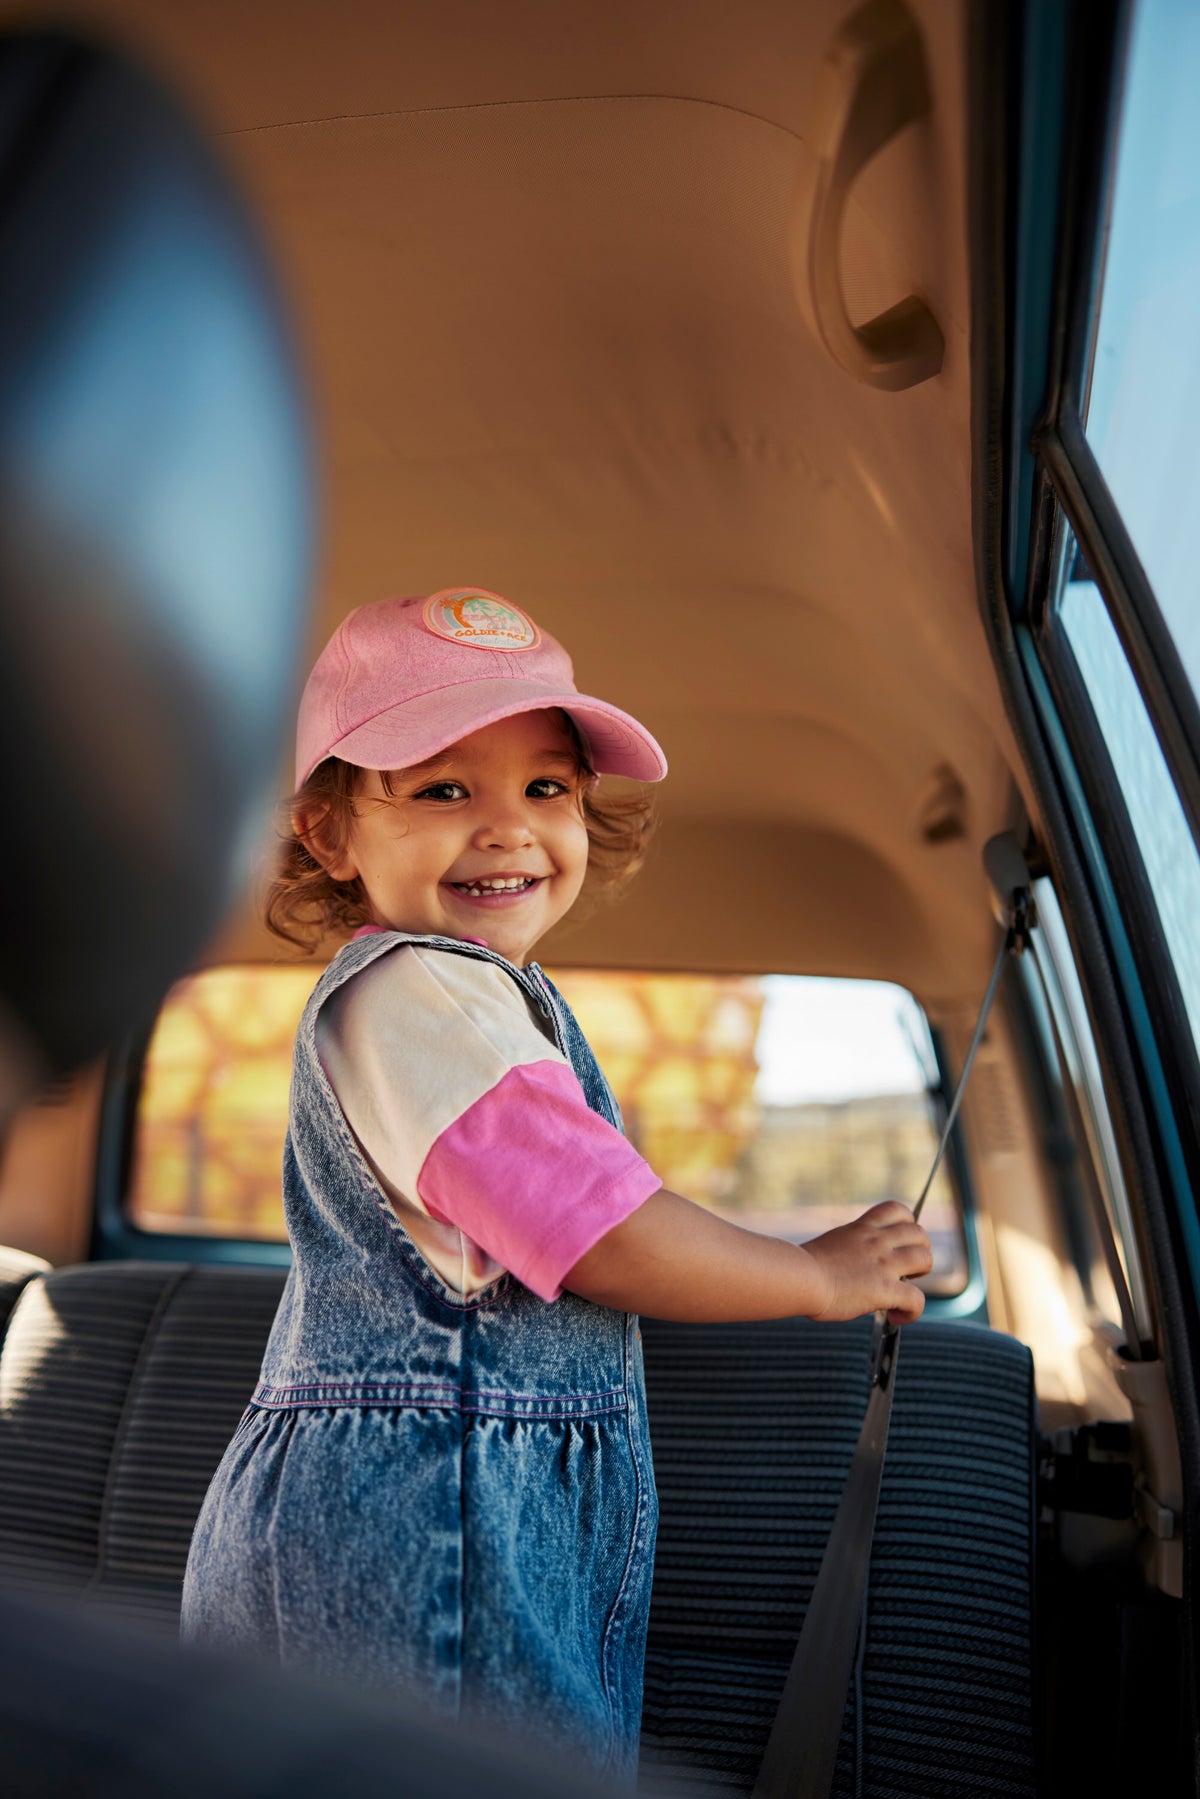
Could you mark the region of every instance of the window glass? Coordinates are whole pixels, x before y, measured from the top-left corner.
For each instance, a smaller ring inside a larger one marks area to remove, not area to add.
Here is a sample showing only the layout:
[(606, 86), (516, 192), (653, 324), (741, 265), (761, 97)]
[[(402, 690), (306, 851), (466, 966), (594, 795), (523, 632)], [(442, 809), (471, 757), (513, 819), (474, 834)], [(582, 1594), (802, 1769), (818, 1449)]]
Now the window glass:
[[(666, 1186), (750, 1228), (799, 1241), (837, 1225), (887, 1197), (914, 1204), (927, 1176), (938, 1138), (929, 1094), (939, 1083), (925, 1015), (906, 991), (884, 983), (777, 976), (754, 978), (614, 975), (573, 971), (555, 975), (617, 1092), (629, 1134)], [(921, 1216), (935, 1246), (935, 1271), (923, 1284), (931, 1294), (957, 1294), (967, 1285), (967, 1262), (959, 1205), (944, 1163)]]
[[(1044, 954), (1040, 959), (1068, 1067), (1067, 1073), (1077, 1096), (1084, 1140), (1076, 1145), (1078, 1155), (1089, 1157), (1132, 1297), (1138, 1338), (1151, 1335), (1149, 1303), (1136, 1249), (1136, 1235), (1105, 1095), (1099, 1059), (1063, 915), (1052, 883), (1047, 877), (1034, 883), (1038, 920)], [(1103, 1265), (1096, 1219), (1089, 1219), (1097, 1265), (1089, 1271), (1095, 1298), (1110, 1321), (1121, 1322), (1116, 1296)], [(1055, 1061), (1052, 1038), (1047, 1030), (1045, 1052), (1052, 1065)], [(1037, 982), (1032, 981), (1031, 990), (1036, 1010), (1041, 1000)], [(1052, 1078), (1061, 1083), (1061, 1071), (1055, 1068)], [(1075, 1129), (1068, 1110), (1069, 1127)]]
[[(667, 976), (572, 970), (554, 973), (614, 1087), (630, 1137), (667, 1186), (750, 1227), (801, 1241), (891, 1196), (913, 1203), (926, 1178), (938, 1138), (929, 1094), (939, 1078), (924, 1015), (908, 993), (880, 983), (775, 977)], [(311, 966), (211, 970), (177, 985), (160, 1016), (148, 1053), (136, 1129), (128, 1210), (132, 1222), (145, 1229), (280, 1239), (284, 1236), (279, 1188), (294, 1029), (316, 976)], [(938, 1256), (926, 1290), (947, 1295), (964, 1290), (968, 1269), (957, 1197), (944, 1164), (923, 1213)]]
[(1200, 514), (1200, 332), (1197, 327), (1200, 263), (1200, 9), (1195, 0), (1140, 0), (1135, 10), (1123, 101), (1115, 182), (1086, 429), (1089, 441), (1127, 526), (1194, 688), (1200, 693), (1200, 606), (1197, 601), (1195, 521)]
[(159, 1015), (144, 1066), (127, 1205), (131, 1221), (143, 1229), (274, 1240), (285, 1237), (280, 1193), (282, 1145), (287, 1115), (293, 1041), (299, 1018), (319, 972), (311, 966), (237, 966), (210, 970), (176, 985)]
[(1068, 534), (1060, 617), (1090, 697), (1122, 793), (1153, 894), (1194, 1037), (1200, 1043), (1200, 935), (1195, 926), (1200, 913), (1200, 858), (1170, 773), (1136, 683), (1100, 593), (1082, 563)]

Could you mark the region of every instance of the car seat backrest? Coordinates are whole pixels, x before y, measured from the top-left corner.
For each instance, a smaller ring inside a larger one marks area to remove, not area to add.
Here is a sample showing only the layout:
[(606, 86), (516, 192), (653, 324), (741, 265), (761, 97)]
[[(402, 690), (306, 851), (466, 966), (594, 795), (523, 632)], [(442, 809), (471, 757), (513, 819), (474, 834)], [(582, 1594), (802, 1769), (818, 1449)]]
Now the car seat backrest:
[(0, 1247), (0, 1342), (10, 1314), (25, 1287), (36, 1277), (49, 1271), (49, 1263), (37, 1256), (7, 1247)]
[[(851, 1456), (869, 1381), (870, 1321), (826, 1326), (799, 1319), (770, 1324), (685, 1326), (642, 1321), (661, 1517), (647, 1658), (643, 1753), (661, 1789), (750, 1791)], [(0, 1355), (0, 1581), (65, 1594), (175, 1632), (189, 1537), (208, 1482), (250, 1396), (283, 1282), (284, 1271), (112, 1262), (48, 1271), (0, 1256), (0, 1282), (23, 1284)], [(846, 1709), (837, 1793), (849, 1792), (860, 1721), (867, 1796), (931, 1799), (930, 1768), (938, 1769), (940, 1793), (988, 1792), (995, 1799), (1028, 1799), (1032, 1792), (1033, 1402), (1031, 1358), (1023, 1345), (982, 1327), (926, 1323), (905, 1332), (868, 1594), (871, 1625), (859, 1688)]]
[(131, 1263), (100, 1263), (48, 1272), (27, 1284), (13, 1311), (0, 1360), (0, 1578), (9, 1584), (76, 1595), (109, 1611), (130, 1612), (176, 1630), (180, 1588), (192, 1527), (209, 1480), (247, 1402), (283, 1282), (283, 1272)]
[[(870, 1381), (871, 1321), (834, 1325), (796, 1319), (764, 1324), (690, 1326), (643, 1320), (648, 1401), (661, 1515), (648, 1645), (641, 1760), (665, 1790), (748, 1792), (753, 1786), (854, 1449)], [(867, 1650), (845, 1708), (834, 1794), (916, 1799), (987, 1793), (995, 1799), (1033, 1799), (1034, 1400), (1031, 1357), (1025, 1345), (984, 1327), (927, 1321), (904, 1330), (867, 1597)]]

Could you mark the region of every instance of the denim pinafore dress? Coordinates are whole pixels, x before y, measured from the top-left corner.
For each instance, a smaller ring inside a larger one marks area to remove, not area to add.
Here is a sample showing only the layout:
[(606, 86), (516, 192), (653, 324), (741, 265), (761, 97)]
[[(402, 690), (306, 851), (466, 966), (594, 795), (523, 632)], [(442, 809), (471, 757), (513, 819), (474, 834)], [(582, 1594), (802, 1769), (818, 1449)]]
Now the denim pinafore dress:
[(243, 1647), (334, 1676), (419, 1691), (446, 1713), (473, 1716), (569, 1749), (615, 1781), (634, 1778), (657, 1509), (652, 1472), (638, 1320), (565, 1293), (548, 1305), (507, 1274), (468, 1299), (440, 1281), (397, 1220), (348, 1127), (316, 1054), (317, 1014), (333, 992), (377, 957), (408, 941), (486, 960), (502, 968), (549, 1023), (592, 1108), (620, 1127), (618, 1107), (570, 1008), (534, 964), (521, 970), (486, 949), (444, 938), (385, 933), (348, 943), (316, 984), (297, 1033), (283, 1192), (293, 1260), (252, 1401), (214, 1477), (196, 1527), (184, 1585), (183, 1630), (186, 1638)]

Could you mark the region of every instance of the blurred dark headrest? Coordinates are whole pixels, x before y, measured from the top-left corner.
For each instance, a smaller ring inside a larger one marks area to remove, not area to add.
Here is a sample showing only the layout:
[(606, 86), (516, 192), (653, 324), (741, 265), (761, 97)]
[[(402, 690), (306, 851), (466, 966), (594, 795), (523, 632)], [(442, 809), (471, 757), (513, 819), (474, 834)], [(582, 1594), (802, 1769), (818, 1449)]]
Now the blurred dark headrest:
[(0, 889), (0, 1023), (29, 1035), (52, 1073), (77, 1065), (150, 1009), (214, 927), (242, 878), (290, 717), (311, 562), (313, 505), (307, 427), (297, 368), (273, 281), (247, 210), (202, 134), (158, 81), (117, 51), (58, 32), (0, 36), (0, 747), (6, 863)]

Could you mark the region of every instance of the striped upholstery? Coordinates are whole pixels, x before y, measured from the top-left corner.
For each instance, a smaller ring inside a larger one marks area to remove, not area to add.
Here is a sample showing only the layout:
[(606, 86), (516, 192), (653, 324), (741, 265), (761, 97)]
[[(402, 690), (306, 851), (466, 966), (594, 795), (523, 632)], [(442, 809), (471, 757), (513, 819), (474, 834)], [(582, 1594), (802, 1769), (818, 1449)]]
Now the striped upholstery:
[(9, 1316), (26, 1285), (38, 1275), (47, 1272), (50, 1265), (41, 1258), (25, 1252), (0, 1246), (0, 1336), (1, 1340)]
[[(746, 1326), (642, 1325), (661, 1517), (647, 1667), (643, 1760), (668, 1790), (746, 1793), (751, 1788), (854, 1447), (868, 1392), (869, 1321), (832, 1327), (798, 1321)], [(1032, 1373), (1028, 1350), (1012, 1340), (976, 1327), (927, 1323), (904, 1332), (869, 1590), (870, 1624), (863, 1676), (863, 1794), (866, 1799), (959, 1799), (965, 1794), (1027, 1799), (1033, 1790), (1031, 1681), (1033, 1482)], [(835, 1794), (854, 1794), (854, 1706), (848, 1701)]]
[(175, 1631), (181, 1581), (191, 1529), (210, 1476), (247, 1402), (282, 1283), (282, 1271), (208, 1269), (131, 1263), (90, 1265), (56, 1271), (28, 1287), (13, 1312), (0, 1363), (0, 1577), (8, 1584), (74, 1593), (109, 1611), (133, 1612)]
[[(749, 1791), (856, 1437), (867, 1391), (867, 1325), (815, 1326), (800, 1321), (752, 1326), (681, 1326), (643, 1323), (661, 1519), (646, 1680), (645, 1759), (667, 1791)], [(207, 1483), (250, 1393), (284, 1276), (278, 1271), (110, 1263), (60, 1270), (30, 1281), (14, 1309), (0, 1362), (0, 1580), (66, 1593), (174, 1631), (189, 1534)], [(1031, 1791), (1030, 1637), (1032, 1560), (1031, 1376), (1028, 1353), (1013, 1341), (974, 1327), (925, 1324), (905, 1332), (871, 1580), (871, 1626), (864, 1672), (864, 1799), (959, 1799), (964, 1793), (1026, 1799)], [(836, 1793), (853, 1794), (852, 1709), (848, 1708)]]

